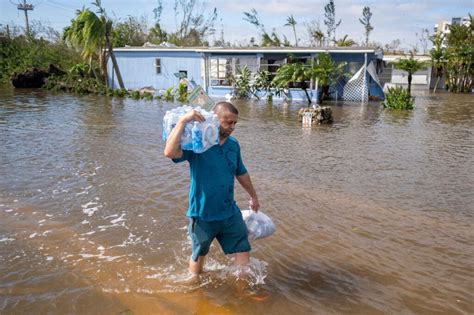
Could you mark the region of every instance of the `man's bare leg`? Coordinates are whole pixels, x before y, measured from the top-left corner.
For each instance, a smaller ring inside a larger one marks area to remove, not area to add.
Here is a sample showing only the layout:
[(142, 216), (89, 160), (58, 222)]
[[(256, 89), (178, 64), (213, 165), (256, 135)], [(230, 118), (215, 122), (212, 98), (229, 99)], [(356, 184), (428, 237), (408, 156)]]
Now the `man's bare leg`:
[(189, 268), (190, 272), (197, 276), (198, 275), (202, 272), (205, 261), (206, 256), (199, 256), (197, 261), (196, 262), (191, 258), (190, 257), (189, 264)]
[(250, 258), (250, 252), (242, 252), (240, 253), (236, 253), (235, 256), (235, 261), (234, 261), (236, 265), (240, 266), (244, 266), (249, 264)]
[(237, 273), (238, 271), (237, 278), (235, 283), (235, 287), (239, 295), (245, 295), (247, 290), (248, 290), (248, 284), (247, 279), (249, 270), (245, 267), (249, 267), (250, 257), (250, 253), (248, 252), (243, 252), (241, 253), (236, 253), (234, 259), (234, 263), (237, 268)]

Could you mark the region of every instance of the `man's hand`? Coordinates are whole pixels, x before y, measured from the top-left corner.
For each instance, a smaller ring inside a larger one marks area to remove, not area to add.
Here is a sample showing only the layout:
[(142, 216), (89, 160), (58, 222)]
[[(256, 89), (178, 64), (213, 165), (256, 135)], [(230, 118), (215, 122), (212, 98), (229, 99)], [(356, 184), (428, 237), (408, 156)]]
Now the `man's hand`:
[(251, 198), (249, 201), (249, 206), (254, 212), (258, 212), (259, 208), (260, 208), (260, 204), (259, 203), (258, 198)]
[(184, 115), (180, 118), (180, 120), (183, 124), (187, 124), (189, 122), (193, 121), (204, 122), (205, 120), (204, 116), (198, 111), (194, 110), (190, 110)]
[(178, 122), (169, 135), (165, 145), (164, 154), (167, 158), (175, 159), (182, 158), (183, 152), (180, 146), (181, 138), (187, 122), (196, 121), (202, 122), (206, 120), (202, 114), (195, 110), (191, 110), (180, 118)]

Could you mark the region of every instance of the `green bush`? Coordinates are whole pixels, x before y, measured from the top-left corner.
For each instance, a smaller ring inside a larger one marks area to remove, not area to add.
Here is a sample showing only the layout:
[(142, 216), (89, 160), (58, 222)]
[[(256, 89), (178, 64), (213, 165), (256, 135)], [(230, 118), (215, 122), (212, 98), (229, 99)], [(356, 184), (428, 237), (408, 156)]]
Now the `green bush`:
[(243, 66), (239, 71), (239, 74), (234, 77), (231, 78), (231, 81), (234, 88), (235, 92), (237, 98), (247, 98), (251, 96), (252, 89), (251, 86), (252, 73), (251, 72), (248, 68), (247, 66)]
[(140, 92), (138, 90), (134, 90), (136, 91), (132, 91), (130, 94), (130, 97), (133, 99), (137, 100), (141, 98)]
[(169, 87), (171, 88), (166, 89), (163, 95), (162, 94), (162, 98), (164, 98), (164, 100), (170, 102), (174, 101), (174, 94), (173, 87)]
[(180, 82), (176, 92), (177, 92), (178, 100), (179, 102), (184, 103), (188, 101), (188, 89), (187, 84)]
[(51, 75), (47, 80), (43, 88), (54, 91), (63, 91), (75, 93), (80, 94), (88, 94), (90, 93), (104, 95), (108, 95), (109, 93), (108, 89), (105, 85), (94, 78), (88, 77), (83, 77), (72, 72), (70, 72), (65, 75), (59, 76)]
[(394, 88), (388, 88), (388, 93), (384, 96), (386, 97), (385, 102), (382, 103), (385, 109), (386, 108), (401, 110), (410, 110), (414, 109), (414, 98), (409, 94), (408, 90), (406, 90), (401, 87), (396, 87)]
[(70, 49), (62, 42), (53, 43), (42, 39), (32, 39), (24, 36), (12, 37), (6, 36), (0, 29), (0, 83), (7, 83), (14, 72), (22, 72), (32, 67), (41, 68), (47, 68), (51, 63), (56, 65), (62, 69), (67, 69), (81, 60), (79, 53)]
[(113, 90), (113, 96), (122, 98), (128, 95), (129, 94), (127, 90), (125, 89), (117, 89)]
[(144, 99), (149, 100), (153, 100), (154, 97), (152, 93), (148, 92), (143, 92), (142, 97)]

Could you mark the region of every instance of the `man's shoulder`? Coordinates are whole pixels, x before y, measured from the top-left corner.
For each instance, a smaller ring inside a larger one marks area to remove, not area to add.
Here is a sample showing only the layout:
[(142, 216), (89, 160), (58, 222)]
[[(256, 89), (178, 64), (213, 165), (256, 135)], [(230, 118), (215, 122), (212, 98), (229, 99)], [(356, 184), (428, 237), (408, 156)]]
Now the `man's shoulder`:
[(231, 136), (229, 136), (228, 139), (229, 142), (230, 140), (230, 143), (236, 145), (240, 145), (238, 140), (235, 138)]

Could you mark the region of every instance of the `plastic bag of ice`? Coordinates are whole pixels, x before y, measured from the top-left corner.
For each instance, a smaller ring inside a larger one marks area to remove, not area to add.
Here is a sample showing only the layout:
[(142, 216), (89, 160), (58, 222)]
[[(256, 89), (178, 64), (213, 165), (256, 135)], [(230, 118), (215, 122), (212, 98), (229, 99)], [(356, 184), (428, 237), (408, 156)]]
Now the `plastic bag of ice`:
[(246, 224), (250, 239), (258, 239), (267, 237), (271, 235), (275, 232), (276, 228), (274, 224), (270, 218), (265, 214), (261, 211), (255, 212), (252, 210), (242, 210), (242, 215), (244, 220)]

